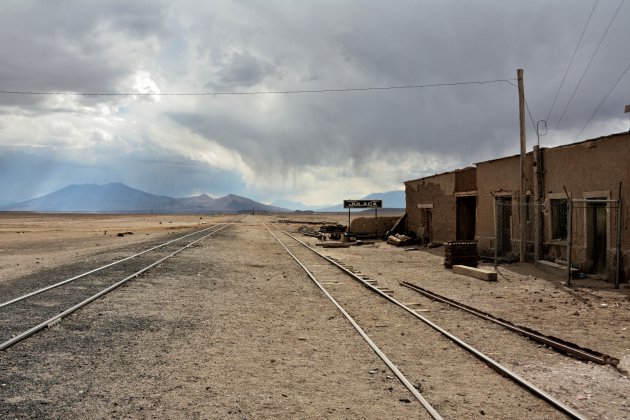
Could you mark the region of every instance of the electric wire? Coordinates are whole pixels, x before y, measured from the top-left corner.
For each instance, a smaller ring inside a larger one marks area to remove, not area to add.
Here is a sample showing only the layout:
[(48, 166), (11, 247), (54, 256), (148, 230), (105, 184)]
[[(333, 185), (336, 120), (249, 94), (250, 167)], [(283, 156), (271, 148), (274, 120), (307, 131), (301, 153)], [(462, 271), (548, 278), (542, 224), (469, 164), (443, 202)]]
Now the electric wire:
[(582, 82), (592, 63), (594, 58), (603, 42), (608, 32), (619, 12), (625, 1), (626, 0), (621, 0), (615, 12), (602, 36), (591, 57), (568, 101), (551, 135), (550, 140), (551, 141), (573, 99)]
[(563, 77), (560, 85), (556, 93), (551, 106), (549, 110), (548, 114), (545, 120), (549, 121), (552, 111), (555, 105), (560, 92), (565, 82), (566, 77), (571, 67), (584, 35), (592, 17), (595, 10), (600, 0), (596, 0), (592, 8), (588, 18), (580, 36), (577, 44), (574, 51)]
[(472, 85), (481, 85), (497, 83), (509, 83), (515, 79), (496, 79), (491, 80), (437, 83), (387, 86), (375, 87), (348, 88), (312, 89), (314, 90), (285, 90), (267, 91), (219, 92), (180, 92), (162, 93), (104, 92), (55, 92), (7, 90), (0, 90), (0, 94), (31, 95), (39, 95), (92, 96), (225, 96), (283, 94), (329, 93), (356, 92), (375, 91), (415, 89), (438, 87), (442, 87)]
[(630, 68), (630, 62), (628, 65), (608, 92), (604, 97), (595, 110), (591, 115), (576, 137), (574, 141), (577, 140), (594, 117), (612, 92), (623, 78)]
[(526, 109), (528, 113), (530, 119), (532, 123), (535, 132), (536, 131), (537, 131), (536, 127), (536, 123), (535, 123), (529, 108), (528, 103), (525, 99), (525, 101)]
[[(525, 102), (526, 108), (533, 126), (535, 132), (536, 131), (537, 133), (536, 123), (535, 123), (529, 108), (527, 100), (525, 98)], [(510, 82), (506, 82), (513, 86), (517, 88), (518, 88), (518, 86)]]

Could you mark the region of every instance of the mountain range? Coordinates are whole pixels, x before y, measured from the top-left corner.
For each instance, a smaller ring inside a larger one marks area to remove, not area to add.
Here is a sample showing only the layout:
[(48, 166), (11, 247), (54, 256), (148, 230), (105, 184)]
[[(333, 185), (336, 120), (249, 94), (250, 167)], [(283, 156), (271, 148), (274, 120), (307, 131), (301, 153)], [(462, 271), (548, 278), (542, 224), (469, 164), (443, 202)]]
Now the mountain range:
[[(310, 207), (300, 203), (288, 201), (273, 202), (271, 206), (250, 199), (233, 194), (218, 198), (214, 198), (206, 194), (189, 197), (177, 198), (152, 194), (133, 188), (121, 183), (110, 183), (103, 185), (93, 184), (71, 185), (46, 195), (17, 203), (4, 203), (0, 205), (0, 211), (68, 212), (103, 212), (126, 213), (226, 213), (242, 211), (289, 212), (295, 210), (311, 210), (323, 212), (336, 212), (345, 211), (342, 204), (330, 206)], [(392, 191), (383, 193), (373, 193), (360, 199), (383, 199), (383, 206), (387, 208), (405, 208), (405, 195), (404, 191)]]
[(291, 210), (275, 206), (266, 205), (247, 198), (232, 194), (219, 198), (213, 198), (205, 194), (192, 197), (176, 198), (151, 194), (128, 186), (121, 183), (112, 183), (104, 185), (90, 184), (71, 185), (46, 195), (36, 198), (0, 207), (0, 211), (70, 212), (104, 212), (127, 213), (216, 213), (245, 211), (286, 212)]

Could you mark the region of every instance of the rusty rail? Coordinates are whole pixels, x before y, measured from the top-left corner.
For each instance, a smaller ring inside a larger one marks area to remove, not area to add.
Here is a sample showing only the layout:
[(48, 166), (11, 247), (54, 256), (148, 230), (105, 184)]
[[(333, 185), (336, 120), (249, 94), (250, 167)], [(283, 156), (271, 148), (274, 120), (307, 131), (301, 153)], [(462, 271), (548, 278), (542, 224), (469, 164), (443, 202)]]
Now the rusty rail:
[[(0, 352), (46, 328), (56, 325), (64, 318), (97, 299), (133, 279), (138, 277), (142, 274), (172, 257), (189, 248), (199, 242), (231, 225), (224, 222), (220, 228), (209, 233), (189, 243), (175, 251), (117, 282), (58, 314), (40, 323), (33, 327), (14, 336), (10, 339), (0, 343)], [(133, 257), (140, 255), (136, 253)], [(208, 230), (204, 228), (202, 231)], [(202, 232), (198, 230), (196, 233)]]
[(572, 418), (577, 419), (587, 419), (583, 415), (573, 409), (541, 389), (532, 384), (517, 374), (511, 371), (493, 359), (486, 355), (418, 313), (374, 286), (369, 281), (353, 272), (350, 267), (346, 267), (339, 262), (322, 254), (299, 239), (285, 231), (281, 231), (285, 234), (312, 251), (356, 280), (370, 290), (386, 299), (404, 310), (417, 319), (434, 329), (457, 345), (481, 360), (488, 366), (505, 377), (509, 378), (522, 387), (541, 399), (546, 401), (560, 411)]
[(512, 331), (520, 334), (563, 353), (569, 354), (579, 359), (589, 361), (600, 364), (606, 364), (614, 366), (618, 365), (619, 359), (578, 345), (556, 337), (545, 335), (531, 329), (513, 324), (503, 319), (495, 317), (485, 312), (440, 295), (409, 282), (404, 281), (399, 284), (413, 290), (431, 299), (453, 306), (484, 319), (500, 325)]

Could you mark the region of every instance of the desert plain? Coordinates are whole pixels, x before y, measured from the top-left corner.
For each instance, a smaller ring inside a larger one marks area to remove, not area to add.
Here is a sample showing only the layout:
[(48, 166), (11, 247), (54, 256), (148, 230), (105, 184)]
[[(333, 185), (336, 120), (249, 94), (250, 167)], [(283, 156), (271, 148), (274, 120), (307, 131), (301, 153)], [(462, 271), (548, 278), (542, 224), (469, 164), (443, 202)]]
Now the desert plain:
[[(347, 223), (347, 214), (279, 215), (156, 215), (0, 213), (0, 303), (30, 290), (68, 278), (183, 235), (222, 222), (230, 225), (35, 335), (0, 352), (0, 418), (428, 418), (426, 412), (270, 233), (286, 230), (317, 249), (318, 239), (296, 233), (302, 223), (318, 221)], [(630, 338), (630, 290), (625, 283), (619, 290), (604, 281), (576, 280), (574, 287), (565, 287), (564, 279), (540, 272), (530, 264), (499, 265), (497, 283), (457, 275), (443, 266), (443, 248), (408, 250), (377, 240), (375, 244), (320, 250), (373, 279), (416, 310), (571, 407), (591, 418), (630, 418)], [(360, 286), (331, 277), (322, 281), (417, 388), (447, 418), (564, 418), (546, 404), (518, 390), (478, 360), (462, 352), (380, 298), (368, 296)], [(620, 358), (618, 367), (576, 360), (427, 299), (399, 285), (405, 280), (512, 322)], [(0, 342), (10, 338), (11, 326), (21, 313), (0, 307)], [(310, 268), (323, 273), (323, 262)], [(34, 301), (45, 308), (46, 301)]]

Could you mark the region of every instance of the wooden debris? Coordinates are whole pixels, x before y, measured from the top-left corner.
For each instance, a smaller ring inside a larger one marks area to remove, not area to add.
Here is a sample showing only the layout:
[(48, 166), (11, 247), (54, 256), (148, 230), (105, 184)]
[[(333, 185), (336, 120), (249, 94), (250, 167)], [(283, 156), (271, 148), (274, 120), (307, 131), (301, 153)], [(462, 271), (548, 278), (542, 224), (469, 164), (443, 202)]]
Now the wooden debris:
[(407, 213), (405, 213), (399, 218), (392, 228), (388, 233), (391, 234), (395, 234), (400, 232), (404, 230), (406, 226), (407, 218)]
[(409, 244), (412, 240), (412, 238), (408, 236), (400, 234), (396, 234), (394, 235), (390, 235), (387, 240), (387, 243), (392, 245), (399, 246), (404, 246)]
[(320, 232), (325, 233), (342, 233), (346, 231), (346, 226), (338, 224), (328, 224), (320, 227)]
[(347, 243), (341, 243), (329, 242), (327, 243), (318, 243), (314, 245), (319, 246), (320, 246), (324, 248), (349, 248), (351, 244)]
[(453, 265), (453, 271), (454, 273), (476, 278), (487, 281), (497, 281), (497, 273), (493, 271), (476, 268), (462, 265)]

